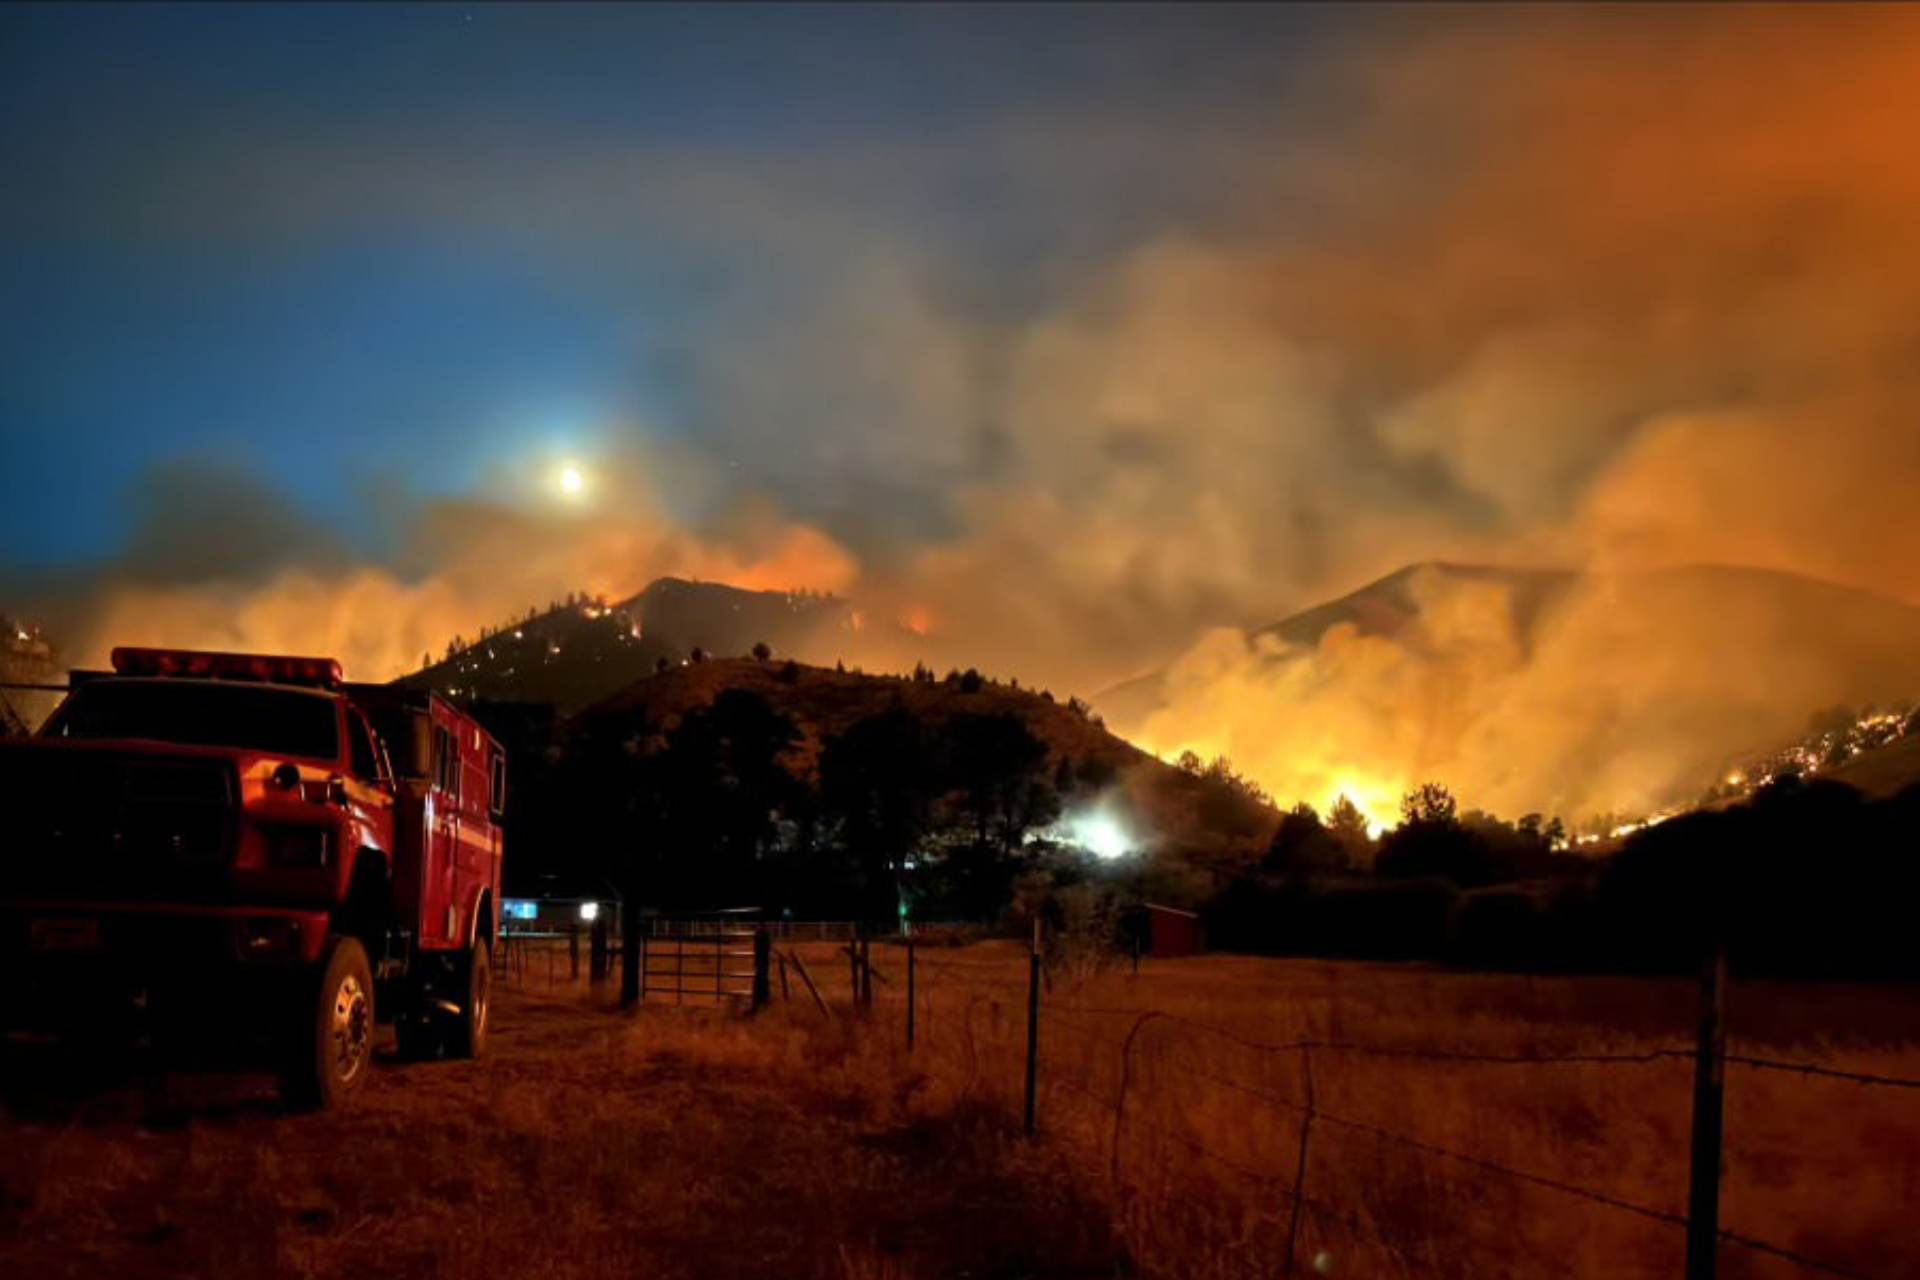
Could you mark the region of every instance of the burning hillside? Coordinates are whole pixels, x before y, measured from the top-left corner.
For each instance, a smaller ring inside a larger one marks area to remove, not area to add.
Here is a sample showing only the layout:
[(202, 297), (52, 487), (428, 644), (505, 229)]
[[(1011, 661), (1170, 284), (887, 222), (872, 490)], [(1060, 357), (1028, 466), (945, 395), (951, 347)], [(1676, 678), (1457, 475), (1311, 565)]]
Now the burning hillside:
[(1714, 566), (1625, 575), (1572, 575), (1430, 564), (1403, 571), (1343, 599), (1264, 629), (1216, 633), (1155, 679), (1122, 687), (1111, 708), (1118, 726), (1157, 751), (1228, 755), (1284, 802), (1303, 798), (1323, 807), (1345, 792), (1376, 818), (1394, 813), (1398, 797), (1419, 781), (1437, 777), (1482, 807), (1504, 813), (1557, 812), (1576, 824), (1614, 814), (1649, 814), (1693, 801), (1755, 744), (1788, 740), (1815, 707), (1887, 705), (1920, 687), (1920, 611), (1881, 597), (1789, 575)]

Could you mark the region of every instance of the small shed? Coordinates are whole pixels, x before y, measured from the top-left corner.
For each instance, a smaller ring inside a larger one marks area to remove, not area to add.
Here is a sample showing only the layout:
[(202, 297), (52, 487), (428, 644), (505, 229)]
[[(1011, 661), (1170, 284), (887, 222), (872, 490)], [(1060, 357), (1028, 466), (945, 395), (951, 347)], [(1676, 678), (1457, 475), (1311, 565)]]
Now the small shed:
[(1159, 904), (1147, 903), (1137, 908), (1129, 921), (1129, 932), (1140, 955), (1154, 959), (1175, 958), (1202, 954), (1206, 951), (1204, 926), (1196, 912)]

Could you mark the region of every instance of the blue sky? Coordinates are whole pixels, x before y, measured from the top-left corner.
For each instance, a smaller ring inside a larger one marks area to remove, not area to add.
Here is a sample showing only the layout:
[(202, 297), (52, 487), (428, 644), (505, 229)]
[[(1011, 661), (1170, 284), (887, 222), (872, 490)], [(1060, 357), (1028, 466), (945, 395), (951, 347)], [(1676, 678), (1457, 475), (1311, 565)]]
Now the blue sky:
[[(728, 359), (714, 344), (745, 316), (799, 324), (852, 260), (885, 243), (945, 277), (958, 307), (993, 314), (1030, 308), (1078, 261), (1167, 230), (1229, 217), (1227, 158), (1208, 159), (1206, 142), (1284, 109), (1310, 125), (1319, 103), (1292, 83), (1336, 30), (1326, 12), (1244, 10), (537, 6), (16, 6), (0, 16), (0, 300), (0, 568), (35, 570), (104, 560), (135, 536), (132, 496), (165, 464), (211, 462), (254, 476), (319, 525), (378, 557), (394, 533), (369, 507), (369, 493), (460, 494), (530, 450), (604, 447), (609, 431), (699, 441), (709, 415), (687, 357), (693, 332), (706, 368)], [(1086, 145), (1052, 161), (1033, 147), (1066, 132)], [(1180, 156), (1164, 155), (1168, 135), (1190, 140)]]

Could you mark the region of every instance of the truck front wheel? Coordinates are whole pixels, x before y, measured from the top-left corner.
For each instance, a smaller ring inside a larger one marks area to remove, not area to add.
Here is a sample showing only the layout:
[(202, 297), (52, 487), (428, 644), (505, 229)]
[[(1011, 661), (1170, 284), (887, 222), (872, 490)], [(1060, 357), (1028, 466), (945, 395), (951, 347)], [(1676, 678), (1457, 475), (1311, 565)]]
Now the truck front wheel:
[(464, 997), (460, 1013), (452, 1019), (447, 1029), (446, 1050), (450, 1058), (478, 1058), (484, 1054), (491, 993), (490, 953), (484, 939), (477, 939), (460, 966), (460, 976)]
[(310, 1010), (298, 1028), (290, 1062), (282, 1081), (283, 1099), (296, 1109), (322, 1109), (343, 1103), (370, 1075), (375, 1024), (374, 989), (368, 956), (358, 939), (342, 936), (331, 940)]

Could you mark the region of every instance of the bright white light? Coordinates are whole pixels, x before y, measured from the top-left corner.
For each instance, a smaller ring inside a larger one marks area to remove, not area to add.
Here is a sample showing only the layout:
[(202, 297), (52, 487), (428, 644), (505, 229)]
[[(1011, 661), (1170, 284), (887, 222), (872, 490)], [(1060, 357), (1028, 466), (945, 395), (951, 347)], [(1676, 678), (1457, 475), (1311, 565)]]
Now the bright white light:
[(1135, 843), (1123, 825), (1112, 815), (1095, 810), (1069, 816), (1065, 824), (1069, 840), (1102, 860), (1116, 860), (1135, 851)]
[(558, 482), (561, 492), (568, 497), (577, 497), (583, 493), (585, 486), (585, 477), (579, 467), (570, 464), (562, 467), (558, 476)]
[(591, 922), (597, 920), (599, 904), (593, 901), (580, 903), (579, 910), (579, 916), (582, 921)]

